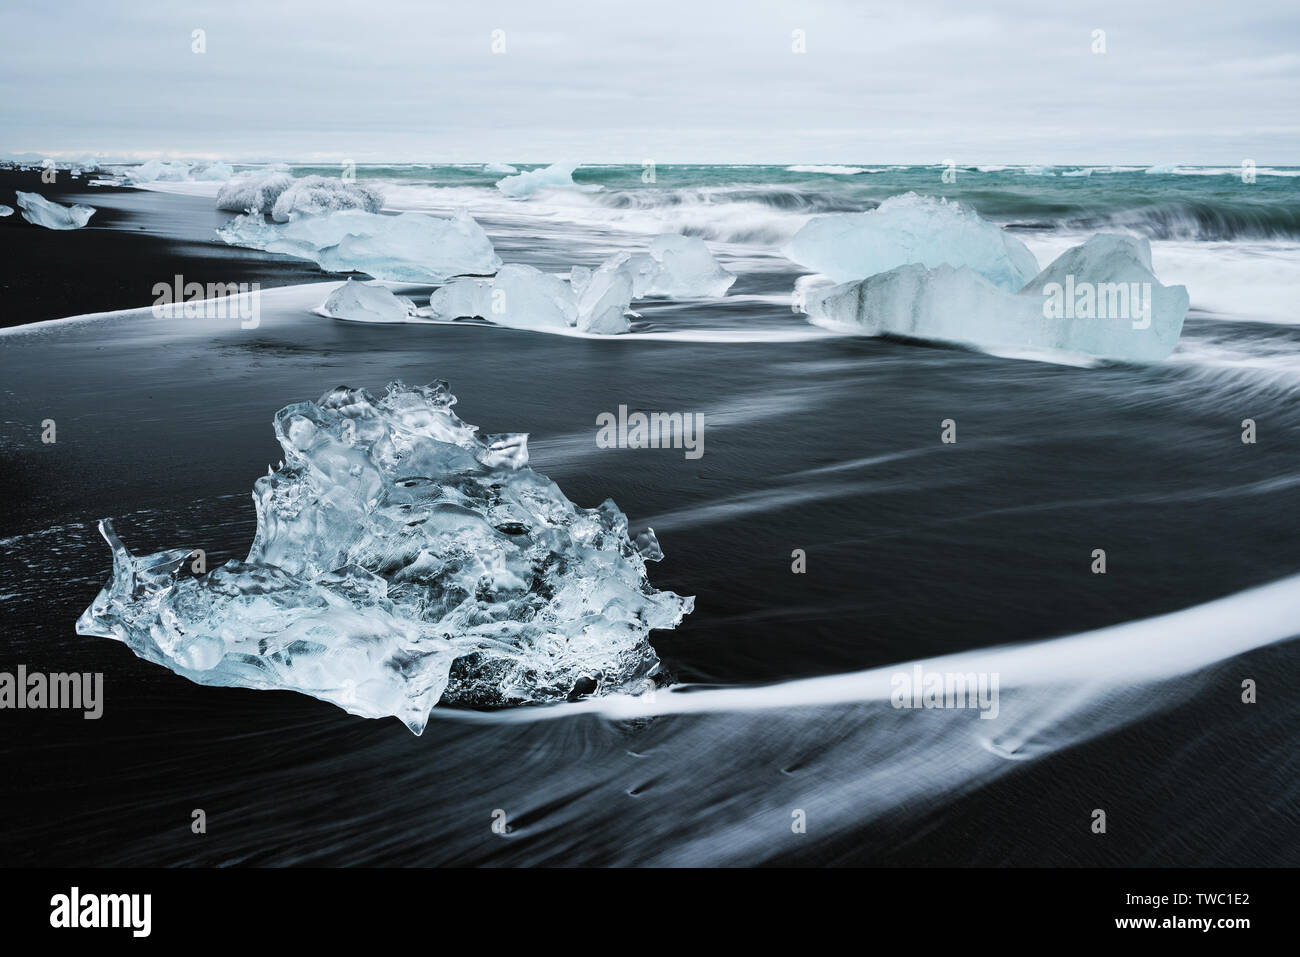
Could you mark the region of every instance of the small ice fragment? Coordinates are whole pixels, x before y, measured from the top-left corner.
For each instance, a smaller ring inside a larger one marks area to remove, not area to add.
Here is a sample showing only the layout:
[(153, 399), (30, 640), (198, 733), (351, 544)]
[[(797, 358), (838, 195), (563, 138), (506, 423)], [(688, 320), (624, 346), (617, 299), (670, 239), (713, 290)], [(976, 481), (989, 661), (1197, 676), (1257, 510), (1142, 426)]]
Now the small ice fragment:
[(431, 293), (428, 308), (433, 318), (445, 320), (452, 320), (460, 318), (488, 318), (485, 314), (490, 312), (490, 303), (486, 292), (490, 290), (490, 284), (471, 278), (449, 280)]
[(557, 163), (550, 166), (509, 176), (495, 183), (497, 187), (506, 197), (519, 198), (530, 196), (542, 188), (561, 187), (575, 187), (572, 174), (579, 164), (573, 163)]
[(644, 281), (644, 285), (634, 283), (634, 297), (706, 298), (724, 296), (737, 277), (718, 264), (702, 239), (676, 234), (663, 234), (653, 238), (649, 249), (650, 267), (639, 274)]
[(84, 227), (96, 210), (92, 207), (79, 204), (68, 207), (48, 200), (36, 193), (16, 191), (18, 204), (22, 211), (21, 216), (31, 224), (51, 229), (66, 230)]
[(577, 329), (591, 333), (612, 335), (627, 332), (631, 326), (626, 316), (633, 296), (633, 277), (627, 265), (631, 257), (626, 253), (618, 253), (594, 271), (583, 271), (578, 274), (581, 290), (577, 298)]
[(406, 322), (415, 308), (410, 300), (396, 295), (385, 286), (375, 283), (366, 283), (355, 281), (350, 278), (330, 295), (321, 308), (332, 317), (356, 322), (397, 323)]
[(0, 217), (4, 217), (11, 216), (15, 210), (11, 207), (6, 205), (0, 204)]
[(574, 325), (579, 313), (573, 292), (567, 283), (530, 265), (509, 264), (502, 267), (492, 281), (481, 283), (473, 279), (460, 279), (443, 285), (431, 295), (429, 306), (439, 319), (475, 317), (486, 319), (501, 325), (527, 329), (566, 328)]

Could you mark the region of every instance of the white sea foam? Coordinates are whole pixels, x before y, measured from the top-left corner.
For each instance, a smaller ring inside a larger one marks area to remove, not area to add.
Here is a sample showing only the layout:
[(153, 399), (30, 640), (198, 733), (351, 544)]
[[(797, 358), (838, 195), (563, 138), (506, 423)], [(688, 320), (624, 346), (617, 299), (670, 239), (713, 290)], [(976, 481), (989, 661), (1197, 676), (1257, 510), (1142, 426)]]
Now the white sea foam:
[(796, 165), (785, 168), (791, 172), (812, 173), (834, 175), (853, 175), (866, 173), (883, 172), (885, 168), (868, 168), (837, 165)]

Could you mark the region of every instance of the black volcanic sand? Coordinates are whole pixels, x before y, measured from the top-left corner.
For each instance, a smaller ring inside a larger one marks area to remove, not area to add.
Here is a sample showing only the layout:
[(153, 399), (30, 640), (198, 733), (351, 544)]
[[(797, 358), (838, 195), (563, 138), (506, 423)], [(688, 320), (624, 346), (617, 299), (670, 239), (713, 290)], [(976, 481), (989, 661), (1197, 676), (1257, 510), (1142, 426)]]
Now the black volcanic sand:
[[(104, 176), (92, 173), (73, 178), (68, 170), (58, 170), (55, 184), (42, 183), (40, 170), (0, 168), (0, 203), (16, 209), (12, 216), (0, 218), (0, 256), (5, 265), (0, 278), (0, 327), (83, 314), (145, 306), (154, 302), (153, 284), (172, 281), (175, 274), (200, 283), (257, 282), (264, 288), (330, 279), (317, 265), (226, 245), (214, 233), (232, 214), (217, 211), (211, 198), (159, 193), (118, 186), (89, 186), (90, 181)], [(17, 190), (37, 193), (62, 205), (84, 204), (97, 209), (86, 226), (76, 230), (50, 230), (24, 221), (15, 196)]]
[[(419, 739), (393, 720), (365, 721), (302, 695), (197, 687), (106, 639), (77, 637), (72, 624), (108, 578), (111, 558), (93, 523), (110, 515), (133, 551), (204, 547), (211, 563), (245, 555), (254, 530), (251, 483), (281, 456), (269, 423), (275, 410), (343, 383), (378, 390), (389, 380), (450, 380), (461, 417), (489, 431), (529, 431), (534, 465), (585, 507), (612, 496), (636, 527), (655, 526), (668, 558), (649, 570), (654, 585), (699, 597), (682, 628), (652, 640), (677, 680), (732, 685), (813, 676), (1079, 632), (1191, 606), (1300, 571), (1300, 406), (1289, 396), (1172, 367), (1077, 369), (857, 338), (766, 344), (575, 339), (488, 327), (350, 325), (275, 306), (270, 292), (260, 328), (242, 331), (234, 321), (132, 319), (60, 324), (0, 339), (0, 499), (0, 613), (6, 638), (0, 670), (104, 671), (107, 705), (99, 722), (70, 713), (0, 713), (0, 859), (17, 864), (337, 864), (718, 862), (1163, 865), (1297, 864), (1297, 642), (1262, 649), (1171, 684), (1175, 708), (1036, 762), (1009, 762), (1006, 775), (954, 798), (946, 789), (970, 743), (926, 767), (897, 766), (892, 781), (926, 780), (926, 790), (885, 816), (818, 832), (817, 822), (876, 799), (890, 779), (841, 790), (873, 767), (880, 746), (932, 728), (926, 715), (896, 729), (865, 704), (613, 723), (594, 717), (490, 727), (436, 717)], [(95, 294), (87, 269), (116, 275), (124, 293), (202, 264), (202, 241), (102, 229), (55, 233), (9, 224), (3, 234), (43, 245), (68, 301)], [(693, 462), (673, 450), (597, 450), (594, 416), (617, 407), (705, 412), (705, 457)], [(129, 208), (167, 207), (163, 228), (197, 237), (213, 223), (208, 201), (128, 192), (102, 194)], [(222, 248), (211, 281), (237, 281), (310, 267), (246, 258)], [(583, 261), (555, 243), (534, 240), (534, 260), (521, 237), (511, 261)], [(738, 300), (709, 307), (760, 324), (785, 308)], [(790, 807), (809, 807), (809, 834), (791, 844)], [(516, 829), (507, 841), (490, 833), (492, 810), (505, 808)], [(1242, 446), (1238, 423), (1249, 415), (1262, 423), (1259, 445)], [(1106, 808), (1113, 832), (1101, 839), (1087, 828), (1092, 808)], [(1259, 706), (1236, 703), (1243, 675), (1260, 682)], [(190, 835), (190, 809), (208, 811), (209, 835)], [(959, 443), (940, 445), (940, 420), (957, 418)], [(1108, 549), (1108, 575), (1089, 573), (1095, 547)], [(808, 574), (790, 574), (793, 548), (807, 550)], [(755, 846), (727, 828), (771, 828)], [(58, 421), (58, 443), (39, 442), (43, 419)], [(667, 326), (677, 306), (646, 307)], [(92, 261), (120, 246), (114, 268)]]

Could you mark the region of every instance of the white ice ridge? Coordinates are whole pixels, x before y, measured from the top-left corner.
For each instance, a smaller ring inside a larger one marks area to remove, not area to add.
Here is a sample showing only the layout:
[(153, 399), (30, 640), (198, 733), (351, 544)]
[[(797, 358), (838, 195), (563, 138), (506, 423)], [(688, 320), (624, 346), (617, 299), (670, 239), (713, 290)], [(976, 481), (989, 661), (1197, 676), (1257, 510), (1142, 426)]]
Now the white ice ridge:
[(396, 716), (419, 735), (439, 700), (479, 706), (508, 706), (654, 688), (658, 661), (647, 637), (654, 628), (674, 628), (693, 607), (693, 599), (652, 588), (644, 563), (663, 557), (651, 530), (630, 539), (626, 518), (611, 500), (589, 510), (571, 503), (553, 482), (529, 468), (525, 434), (480, 435), (451, 411), (456, 399), (442, 382), (414, 389), (393, 382), (381, 398), (341, 386), (314, 402), (289, 404), (274, 419), (286, 462), (254, 484), (258, 529), (248, 557), (195, 576), (190, 547), (136, 557), (125, 548), (106, 519), (100, 526), (113, 551), (113, 577), (77, 622), (78, 633), (119, 639), (144, 658), (201, 684), (300, 691), (365, 717)]
[(559, 187), (572, 187), (576, 185), (572, 178), (572, 174), (579, 164), (573, 163), (556, 163), (544, 168), (524, 172), (509, 176), (495, 183), (503, 195), (513, 198), (524, 198), (532, 195), (541, 189)]
[(403, 213), (395, 216), (350, 209), (325, 214), (296, 217), (286, 224), (267, 224), (260, 213), (240, 215), (218, 230), (218, 234), (227, 244), (254, 248), (316, 262), (328, 272), (362, 271), (377, 279), (406, 282), (438, 282), (463, 274), (492, 274), (502, 265), (486, 235), (476, 222), (462, 209), (449, 220), (418, 213)]
[(224, 162), (192, 163), (183, 161), (167, 162), (154, 159), (136, 166), (127, 167), (121, 171), (126, 182), (137, 183), (202, 181), (215, 182), (223, 182), (230, 179), (234, 174), (233, 168)]
[(37, 193), (16, 191), (17, 199), (23, 219), (35, 225), (56, 230), (68, 230), (84, 227), (96, 211), (94, 207), (78, 204), (69, 207), (46, 199)]
[(1152, 271), (1149, 240), (1103, 233), (1063, 253), (1019, 292), (1007, 292), (967, 266), (906, 264), (857, 281), (820, 289), (802, 283), (795, 291), (811, 321), (829, 328), (874, 336), (887, 335), (970, 346), (988, 351), (1034, 354), (1062, 353), (1125, 361), (1157, 361), (1167, 358), (1176, 346), (1190, 301), (1185, 286), (1162, 286)]
[(1017, 292), (1040, 271), (1036, 259), (1025, 245), (993, 223), (983, 220), (977, 213), (954, 202), (908, 193), (886, 199), (877, 209), (863, 213), (847, 213), (818, 216), (806, 223), (782, 251), (790, 259), (842, 283), (865, 278), (913, 262), (929, 267), (944, 265), (967, 267), (999, 288)]
[(435, 319), (478, 317), (503, 325), (534, 329), (559, 329), (571, 327), (590, 333), (619, 334), (630, 329), (626, 315), (634, 298), (708, 298), (724, 296), (736, 277), (721, 267), (701, 239), (666, 233), (653, 239), (647, 253), (617, 253), (595, 269), (573, 266), (568, 283), (528, 265), (506, 265), (489, 283), (465, 278), (446, 284), (430, 295), (429, 310)]

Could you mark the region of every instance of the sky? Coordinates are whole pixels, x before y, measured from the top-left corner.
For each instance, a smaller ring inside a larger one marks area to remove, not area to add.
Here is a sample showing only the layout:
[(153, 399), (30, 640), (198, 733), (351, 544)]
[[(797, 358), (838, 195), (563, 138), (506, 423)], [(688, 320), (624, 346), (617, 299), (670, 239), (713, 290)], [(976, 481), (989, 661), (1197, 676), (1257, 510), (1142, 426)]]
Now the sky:
[[(918, 163), (1026, 163), (1300, 165), (1300, 4), (1294, 0), (1235, 3), (1165, 0), (1083, 2), (934, 0), (775, 2), (763, 0), (606, 0), (602, 2), (401, 0), (195, 3), (184, 0), (6, 0), (0, 8), (0, 153), (60, 158), (208, 158), (337, 162)], [(204, 52), (195, 52), (195, 30), (203, 30)]]

